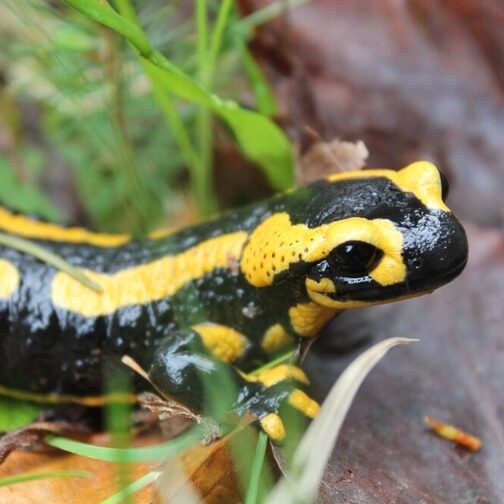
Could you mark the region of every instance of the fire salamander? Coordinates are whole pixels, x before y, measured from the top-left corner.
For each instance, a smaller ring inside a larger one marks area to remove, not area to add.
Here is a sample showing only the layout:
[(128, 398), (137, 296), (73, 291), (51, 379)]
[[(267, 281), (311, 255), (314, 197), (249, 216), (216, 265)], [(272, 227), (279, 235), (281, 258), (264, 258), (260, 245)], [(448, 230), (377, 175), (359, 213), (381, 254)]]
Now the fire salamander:
[(129, 355), (145, 368), (158, 390), (197, 411), (204, 406), (205, 385), (225, 370), (233, 379), (237, 393), (230, 410), (254, 415), (270, 438), (281, 442), (286, 432), (278, 411), (282, 404), (312, 418), (319, 406), (301, 390), (308, 378), (298, 366), (284, 364), (253, 374), (249, 372), (296, 345), (299, 349), (341, 310), (390, 302), (429, 292), (455, 278), (466, 265), (468, 248), (464, 229), (445, 204), (447, 185), (435, 166), (419, 161), (399, 171), (369, 170), (335, 174), (325, 179), (226, 214), (222, 217), (166, 235), (135, 241), (126, 235), (97, 234), (83, 229), (58, 226), (0, 209), (0, 230), (34, 240), (81, 269), (103, 289), (95, 293), (66, 274), (16, 250), (0, 247), (0, 394), (50, 402), (73, 401), (88, 405), (103, 405), (102, 385), (104, 364)]

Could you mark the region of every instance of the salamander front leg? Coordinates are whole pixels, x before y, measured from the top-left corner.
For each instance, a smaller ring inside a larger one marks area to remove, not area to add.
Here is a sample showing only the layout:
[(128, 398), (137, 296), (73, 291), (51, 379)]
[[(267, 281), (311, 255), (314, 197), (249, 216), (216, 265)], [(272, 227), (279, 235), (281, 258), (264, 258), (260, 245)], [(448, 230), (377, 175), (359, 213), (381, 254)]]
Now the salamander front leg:
[(212, 349), (197, 330), (190, 328), (178, 330), (161, 341), (156, 351), (148, 374), (150, 379), (161, 392), (185, 405), (191, 409), (199, 412), (203, 410), (209, 393), (214, 390), (214, 385), (223, 381), (234, 383), (244, 381), (237, 369), (227, 363), (232, 356), (219, 355), (218, 351)]
[[(282, 441), (285, 436), (285, 429), (278, 412), (282, 404), (286, 403), (309, 417), (313, 417), (318, 410), (318, 404), (298, 388), (299, 383), (304, 384), (308, 381), (302, 370), (294, 366), (283, 365), (268, 369), (256, 374), (245, 374), (230, 364), (240, 355), (244, 348), (240, 342), (241, 338), (245, 338), (229, 328), (212, 324), (206, 324), (187, 329), (180, 330), (161, 341), (149, 371), (149, 378), (160, 391), (196, 411), (202, 411), (209, 394), (216, 397), (226, 411), (231, 411), (241, 415), (249, 413), (257, 418), (262, 429), (275, 441)], [(234, 391), (231, 397), (226, 397), (225, 389)]]

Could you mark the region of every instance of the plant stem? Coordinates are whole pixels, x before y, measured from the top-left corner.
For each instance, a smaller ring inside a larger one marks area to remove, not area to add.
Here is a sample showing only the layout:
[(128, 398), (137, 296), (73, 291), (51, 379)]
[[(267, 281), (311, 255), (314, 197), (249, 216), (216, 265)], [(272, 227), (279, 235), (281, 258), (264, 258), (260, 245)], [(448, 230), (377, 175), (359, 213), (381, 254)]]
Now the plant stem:
[[(198, 144), (202, 161), (194, 175), (192, 182), (194, 192), (197, 196), (197, 200), (200, 204), (200, 209), (204, 217), (212, 213), (215, 207), (215, 203), (211, 186), (212, 179), (211, 175), (213, 170), (212, 149), (213, 138), (212, 131), (212, 115), (207, 106), (200, 106), (197, 117), (197, 125)], [(208, 87), (212, 78), (209, 74), (209, 65), (207, 7), (207, 0), (197, 0), (196, 5), (196, 22), (198, 37), (197, 47), (199, 80), (203, 86)]]
[(255, 375), (258, 374), (264, 370), (272, 368), (289, 360), (293, 358), (295, 352), (294, 351), (290, 351), (286, 353), (273, 360), (254, 370), (249, 374)]

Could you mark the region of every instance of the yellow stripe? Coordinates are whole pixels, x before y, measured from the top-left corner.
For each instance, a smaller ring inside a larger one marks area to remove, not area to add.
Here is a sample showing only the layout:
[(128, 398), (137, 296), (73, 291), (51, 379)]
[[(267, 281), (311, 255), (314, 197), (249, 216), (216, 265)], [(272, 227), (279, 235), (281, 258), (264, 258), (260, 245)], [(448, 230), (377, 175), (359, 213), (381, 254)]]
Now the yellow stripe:
[(15, 291), (18, 287), (20, 282), (20, 274), (17, 268), (12, 264), (8, 261), (4, 259), (0, 259), (0, 298), (7, 298), (11, 296)]
[(46, 394), (35, 393), (13, 389), (0, 385), (0, 395), (17, 399), (30, 401), (38, 403), (52, 404), (73, 403), (91, 407), (101, 407), (112, 402), (130, 403), (134, 403), (138, 402), (138, 397), (134, 394), (120, 394), (122, 393), (98, 396), (79, 396), (63, 394), (62, 395), (54, 393)]
[(384, 177), (388, 179), (405, 192), (412, 192), (427, 208), (444, 210), (446, 213), (451, 211), (445, 204), (442, 199), (442, 190), (441, 181), (438, 169), (432, 163), (425, 161), (420, 161), (411, 164), (399, 171), (382, 169), (372, 170), (363, 170), (333, 174), (326, 179), (332, 182), (335, 181), (353, 179), (372, 177)]
[(94, 292), (81, 284), (65, 273), (57, 272), (52, 283), (52, 300), (55, 305), (88, 317), (110, 314), (121, 308), (132, 305), (140, 305), (159, 300), (176, 293), (184, 284), (201, 277), (217, 268), (230, 268), (240, 256), (243, 245), (247, 237), (246, 232), (235, 232), (205, 241), (176, 256), (167, 256), (153, 262), (122, 270), (114, 274), (99, 273), (88, 270), (83, 270), (86, 275), (102, 287), (103, 292)]
[(22, 215), (14, 214), (0, 207), (0, 229), (10, 233), (22, 236), (27, 238), (74, 243), (80, 243), (93, 245), (101, 247), (112, 247), (122, 245), (126, 243), (130, 240), (130, 236), (125, 234), (117, 234), (95, 233), (79, 227), (71, 227), (67, 228), (51, 223), (37, 221)]

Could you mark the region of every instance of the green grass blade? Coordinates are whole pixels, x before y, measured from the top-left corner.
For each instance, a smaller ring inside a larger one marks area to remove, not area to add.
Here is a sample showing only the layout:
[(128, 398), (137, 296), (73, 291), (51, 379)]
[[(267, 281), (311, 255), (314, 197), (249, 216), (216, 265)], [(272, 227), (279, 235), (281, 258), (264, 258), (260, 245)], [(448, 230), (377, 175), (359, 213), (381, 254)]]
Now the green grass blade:
[(90, 479), (94, 476), (92, 474), (86, 471), (74, 470), (63, 470), (59, 471), (55, 471), (39, 473), (27, 474), (23, 474), (5, 478), (0, 479), (0, 487), (3, 487), (16, 484), (38, 480), (52, 478), (85, 478)]
[(129, 485), (123, 488), (115, 494), (100, 502), (100, 504), (120, 504), (124, 502), (128, 497), (139, 491), (143, 488), (149, 485), (154, 482), (159, 478), (162, 473), (159, 471), (151, 471), (135, 481)]
[(121, 449), (98, 446), (52, 435), (45, 438), (45, 442), (52, 446), (74, 454), (105, 461), (112, 462), (125, 462), (129, 463), (151, 461), (166, 459), (176, 455), (202, 439), (202, 429), (197, 426), (188, 432), (168, 442), (150, 447)]
[[(122, 449), (127, 449), (131, 447), (132, 437), (131, 427), (132, 411), (132, 403), (115, 401), (109, 401), (106, 406), (105, 411), (105, 416), (107, 431), (111, 437), (111, 447)], [(132, 386), (130, 377), (123, 368), (118, 369), (114, 366), (108, 366), (105, 370), (106, 395), (124, 394), (128, 394), (132, 393)], [(130, 466), (126, 464), (127, 460), (122, 460), (115, 465), (118, 488), (123, 489), (129, 487), (131, 482), (130, 473)], [(132, 504), (127, 493), (123, 499), (124, 504)]]
[(196, 0), (196, 18), (197, 34), (198, 38), (197, 43), (198, 63), (199, 69), (200, 79), (203, 83), (205, 80), (207, 61), (208, 34), (207, 17), (207, 4), (206, 0)]
[(270, 86), (261, 70), (243, 42), (242, 41), (239, 45), (241, 55), (245, 70), (252, 87), (256, 101), (256, 105), (258, 109), (263, 115), (271, 116), (279, 112), (276, 100), (271, 91)]
[(210, 80), (212, 79), (216, 61), (222, 45), (223, 35), (228, 23), (231, 10), (233, 4), (233, 0), (222, 0), (217, 17), (217, 18), (210, 42), (210, 47), (208, 57), (207, 69)]
[(0, 232), (0, 245), (15, 249), (30, 255), (66, 273), (85, 286), (97, 292), (102, 292), (101, 286), (87, 277), (84, 273), (64, 260), (64, 259), (41, 246), (33, 242), (17, 236), (10, 235)]
[(267, 436), (262, 430), (259, 434), (252, 466), (249, 485), (246, 497), (245, 504), (257, 504), (258, 494), (259, 496), (260, 478), (265, 456), (268, 440)]

